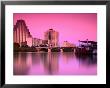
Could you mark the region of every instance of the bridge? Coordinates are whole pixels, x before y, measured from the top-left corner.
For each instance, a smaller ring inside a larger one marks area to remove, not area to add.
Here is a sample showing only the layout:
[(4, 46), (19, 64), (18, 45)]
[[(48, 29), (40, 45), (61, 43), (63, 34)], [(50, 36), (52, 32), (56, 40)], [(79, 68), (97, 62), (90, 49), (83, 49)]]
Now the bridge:
[(36, 49), (41, 48), (39, 49), (44, 48), (46, 49), (51, 48), (63, 48), (61, 47), (36, 47)]
[[(64, 52), (64, 48), (65, 49), (70, 48), (71, 51), (72, 48), (74, 52), (75, 48), (76, 47), (36, 47), (36, 50), (39, 51), (41, 50), (39, 49), (48, 49), (48, 52), (51, 52), (52, 49), (60, 50), (60, 52)], [(68, 49), (68, 50), (69, 50), (70, 49)]]

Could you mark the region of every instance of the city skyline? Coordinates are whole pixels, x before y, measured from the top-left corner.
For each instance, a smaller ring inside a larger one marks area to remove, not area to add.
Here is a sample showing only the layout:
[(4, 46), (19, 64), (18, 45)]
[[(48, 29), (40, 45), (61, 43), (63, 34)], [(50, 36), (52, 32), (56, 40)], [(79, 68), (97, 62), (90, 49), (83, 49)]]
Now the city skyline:
[(13, 62), (14, 60), (13, 67), (13, 75), (97, 75), (97, 24), (97, 14), (93, 13), (80, 13), (77, 14), (73, 13), (65, 13), (59, 14), (61, 13), (56, 13), (50, 14), (52, 13), (44, 14), (37, 13), (35, 14), (21, 13), (17, 13), (13, 15), (13, 41), (14, 48), (13, 50), (14, 54), (13, 55)]
[[(49, 14), (44, 13), (42, 14), (38, 13), (34, 14), (22, 13), (15, 13), (13, 17), (14, 17), (14, 25), (15, 25), (17, 20), (20, 19), (25, 20), (27, 26), (32, 36), (37, 38), (44, 39), (44, 32), (48, 30), (48, 29), (52, 29), (58, 31), (59, 33), (59, 40), (60, 46), (64, 41), (68, 41), (72, 43), (78, 43), (78, 40), (86, 40), (86, 39), (90, 40), (97, 41), (97, 14), (93, 13), (81, 13), (77, 14), (73, 13), (66, 14), (62, 13), (63, 14), (58, 13), (54, 14), (49, 13)], [(58, 19), (55, 19), (56, 18)]]

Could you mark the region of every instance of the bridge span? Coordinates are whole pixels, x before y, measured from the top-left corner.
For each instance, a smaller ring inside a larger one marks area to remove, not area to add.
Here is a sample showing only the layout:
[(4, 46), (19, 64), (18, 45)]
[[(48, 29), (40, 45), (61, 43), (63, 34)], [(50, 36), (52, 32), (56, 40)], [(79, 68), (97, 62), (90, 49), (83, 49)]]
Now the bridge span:
[(53, 52), (51, 51), (55, 52), (54, 51), (60, 52), (69, 51), (73, 51), (74, 52), (75, 51), (75, 47), (36, 47), (36, 50), (39, 51), (42, 49), (47, 49), (48, 52)]

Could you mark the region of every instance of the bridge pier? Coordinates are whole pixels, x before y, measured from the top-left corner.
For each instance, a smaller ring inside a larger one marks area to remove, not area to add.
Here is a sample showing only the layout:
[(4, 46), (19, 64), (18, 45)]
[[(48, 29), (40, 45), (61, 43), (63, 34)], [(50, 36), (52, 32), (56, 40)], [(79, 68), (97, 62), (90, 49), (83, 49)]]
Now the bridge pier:
[(76, 48), (74, 48), (74, 53), (76, 53)]
[(61, 47), (60, 51), (63, 52), (63, 49)]
[(38, 47), (37, 52), (40, 52), (40, 49)]
[(51, 50), (52, 49), (48, 48), (48, 52), (51, 52)]

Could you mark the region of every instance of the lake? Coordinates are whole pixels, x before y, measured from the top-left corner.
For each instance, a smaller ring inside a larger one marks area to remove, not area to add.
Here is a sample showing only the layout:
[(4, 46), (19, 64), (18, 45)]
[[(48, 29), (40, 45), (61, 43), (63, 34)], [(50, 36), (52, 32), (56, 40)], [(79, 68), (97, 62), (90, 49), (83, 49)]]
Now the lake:
[(44, 52), (39, 53), (37, 52), (23, 52), (25, 53), (21, 52), (17, 53), (14, 52), (14, 62), (13, 67), (14, 73), (12, 74), (17, 75), (97, 75), (97, 55), (85, 56), (78, 56), (76, 55), (72, 52), (50, 52), (52, 53)]

